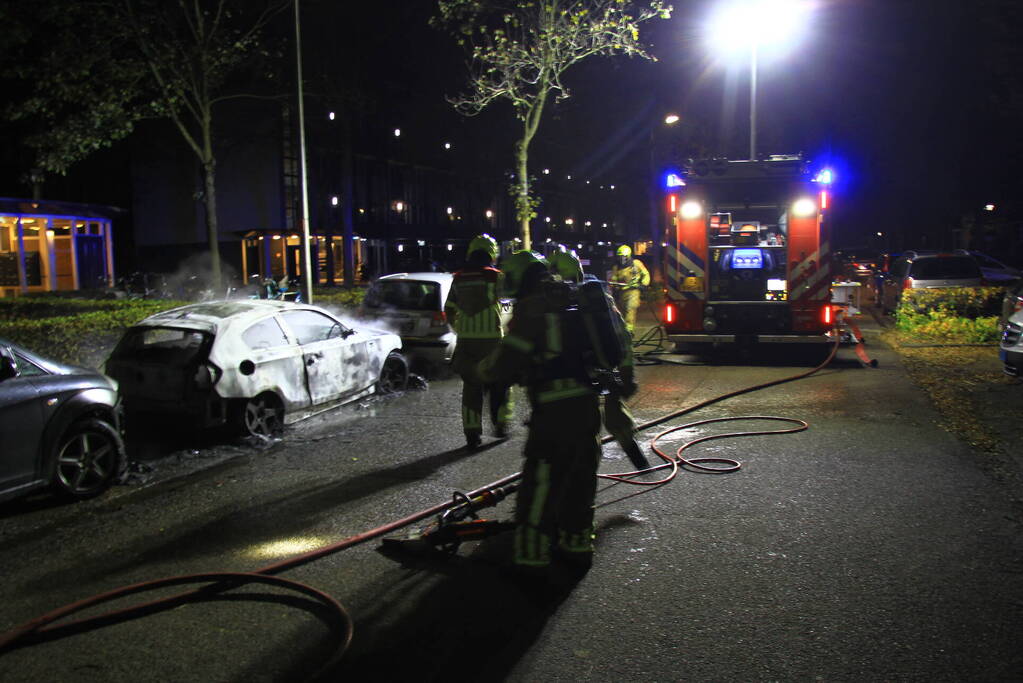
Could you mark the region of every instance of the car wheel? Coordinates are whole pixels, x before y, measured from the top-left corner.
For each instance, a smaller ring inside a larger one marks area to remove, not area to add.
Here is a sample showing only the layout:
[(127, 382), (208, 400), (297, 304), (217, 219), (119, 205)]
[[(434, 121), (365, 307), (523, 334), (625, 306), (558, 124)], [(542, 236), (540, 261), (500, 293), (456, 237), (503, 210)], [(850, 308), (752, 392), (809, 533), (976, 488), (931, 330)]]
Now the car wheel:
[(55, 454), (56, 466), (52, 485), (59, 494), (77, 499), (86, 499), (100, 494), (109, 488), (125, 467), (125, 448), (122, 438), (115, 428), (106, 421), (96, 418), (90, 418), (74, 423), (58, 440)]
[(271, 394), (262, 394), (247, 400), (242, 403), (237, 422), (244, 436), (272, 437), (283, 430), (284, 409), (278, 398)]
[(402, 355), (396, 352), (391, 352), (386, 358), (382, 368), (379, 379), (376, 384), (376, 392), (380, 394), (389, 394), (404, 390), (407, 386), (409, 373), (408, 363)]

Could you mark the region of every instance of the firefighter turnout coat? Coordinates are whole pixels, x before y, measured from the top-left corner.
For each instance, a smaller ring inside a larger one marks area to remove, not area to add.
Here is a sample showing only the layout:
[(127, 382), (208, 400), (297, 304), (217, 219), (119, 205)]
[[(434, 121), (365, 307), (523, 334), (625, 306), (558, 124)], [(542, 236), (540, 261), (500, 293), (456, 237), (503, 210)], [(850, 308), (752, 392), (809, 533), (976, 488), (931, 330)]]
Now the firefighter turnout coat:
[(515, 562), (521, 566), (544, 567), (550, 563), (552, 548), (588, 557), (593, 551), (593, 505), (600, 454), (598, 435), (600, 428), (599, 398), (581, 363), (575, 340), (566, 338), (564, 302), (550, 295), (555, 290), (540, 283), (535, 292), (518, 300), (507, 333), (495, 351), (479, 365), (478, 374), (484, 382), (516, 382), (526, 386), (532, 408), (524, 454), (525, 460), (516, 506)]
[(495, 349), (502, 336), (500, 292), (502, 273), (494, 267), (467, 268), (454, 272), (451, 292), (445, 305), (445, 310), (457, 336), (456, 346), (452, 358), (452, 369), (463, 378), (462, 405), (463, 430), (467, 436), (474, 438), (482, 433), (482, 413), (485, 394), (489, 393), (490, 417), (497, 431), (503, 434), (512, 416), (512, 402), (509, 383), (499, 383), (488, 387), (481, 383), (475, 373), (476, 364)]

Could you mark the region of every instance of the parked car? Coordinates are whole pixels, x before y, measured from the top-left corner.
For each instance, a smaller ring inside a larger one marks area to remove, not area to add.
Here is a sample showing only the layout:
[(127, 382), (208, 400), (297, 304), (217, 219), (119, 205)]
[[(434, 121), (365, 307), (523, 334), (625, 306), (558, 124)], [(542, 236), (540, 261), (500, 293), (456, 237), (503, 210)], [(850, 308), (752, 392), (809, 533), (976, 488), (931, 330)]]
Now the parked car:
[(178, 416), (204, 428), (233, 423), (245, 434), (268, 436), (286, 425), (325, 409), (377, 392), (386, 393), (405, 388), (409, 371), (397, 334), (349, 326), (327, 311), (314, 306), (274, 300), (249, 299), (196, 303), (153, 315), (128, 329), (107, 360), (106, 371), (120, 383), (126, 411)]
[(895, 311), (904, 289), (923, 289), (957, 287), (978, 287), (984, 284), (980, 267), (975, 259), (964, 252), (945, 253), (908, 251), (891, 260), (891, 264), (882, 281), (881, 304), (886, 311)]
[(448, 322), (444, 307), (451, 289), (453, 277), (452, 273), (436, 272), (391, 273), (376, 279), (369, 287), (360, 309), (360, 317), (379, 321), (389, 329), (393, 330), (401, 336), (403, 349), (415, 367), (436, 365), (449, 362), (455, 347), (456, 335)]
[(47, 487), (64, 496), (75, 499), (88, 498), (102, 493), (123, 475), (127, 462), (121, 431), (121, 409), (116, 382), (96, 371), (72, 366), (45, 359), (20, 346), (0, 338), (0, 501), (16, 498)]
[(1023, 310), (1017, 310), (1009, 318), (1004, 328), (1000, 343), (999, 356), (1003, 364), (1004, 372), (1009, 375), (1019, 377), (1023, 368)]
[(856, 248), (847, 248), (836, 252), (835, 256), (839, 263), (841, 274), (852, 281), (861, 281), (867, 278), (871, 278), (880, 267), (884, 259), (879, 251)]
[(981, 252), (975, 251), (967, 252), (976, 260), (981, 269), (982, 274), (985, 281), (993, 285), (1002, 285), (1009, 284), (1020, 279), (1023, 275), (1020, 270), (1007, 265), (996, 259)]
[[(457, 338), (447, 319), (444, 308), (452, 286), (453, 274), (445, 272), (415, 272), (390, 274), (380, 277), (372, 283), (367, 292), (360, 310), (361, 318), (378, 320), (401, 335), (403, 348), (414, 365), (424, 369), (450, 362)], [(502, 319), (506, 324), (511, 314), (511, 300), (502, 300)]]

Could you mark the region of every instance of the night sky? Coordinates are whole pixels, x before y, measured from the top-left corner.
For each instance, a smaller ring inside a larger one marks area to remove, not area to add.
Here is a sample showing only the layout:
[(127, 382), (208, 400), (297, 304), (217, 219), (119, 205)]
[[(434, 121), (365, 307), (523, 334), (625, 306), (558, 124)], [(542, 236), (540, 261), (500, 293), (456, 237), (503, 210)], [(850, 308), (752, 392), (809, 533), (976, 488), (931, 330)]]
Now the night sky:
[[(815, 161), (832, 163), (839, 171), (833, 220), (837, 245), (887, 246), (893, 249), (939, 245), (966, 212), (976, 213), (989, 202), (1018, 224), (1021, 147), (1017, 121), (1023, 119), (1018, 41), (1021, 11), (1014, 0), (817, 0), (808, 34), (782, 57), (762, 60), (759, 71), (759, 150), (763, 153), (803, 153)], [(676, 2), (672, 20), (645, 23), (640, 36), (660, 61), (599, 57), (568, 72), (572, 98), (548, 110), (530, 154), (533, 174), (543, 169), (631, 189), (640, 198), (649, 175), (651, 132), (669, 111), (682, 115), (682, 123), (671, 130), (656, 130), (657, 166), (704, 152), (745, 159), (748, 149), (748, 67), (723, 67), (704, 39), (703, 25), (714, 0)], [(427, 25), (436, 3), (426, 0), (376, 0), (367, 3), (302, 0), (306, 79), (313, 94), (355, 87), (361, 107), (382, 133), (402, 127), (402, 143), (434, 149), (450, 138), (465, 162), (496, 175), (512, 167), (511, 142), (519, 127), (509, 105), (500, 103), (477, 118), (467, 120), (453, 111), (444, 96), (457, 94), (465, 82), (464, 57), (452, 38)], [(283, 14), (281, 34), (287, 36), (291, 15)], [(741, 50), (743, 46), (725, 44), (714, 50)]]
[[(992, 62), (1016, 78), (998, 41), (1012, 35), (1017, 13), (1008, 3), (991, 2), (818, 0), (807, 36), (784, 55), (761, 61), (759, 72), (758, 149), (763, 153), (802, 152), (815, 161), (830, 162), (839, 170), (834, 220), (838, 245), (866, 245), (879, 230), (890, 247), (934, 246), (961, 217), (992, 201), (1006, 211), (1018, 192), (1014, 160), (1019, 158), (1019, 139), (1010, 115), (992, 104), (999, 95), (990, 79)], [(622, 185), (648, 174), (650, 129), (670, 110), (683, 116), (682, 128), (658, 132), (659, 147), (683, 158), (701, 149), (734, 159), (748, 156), (749, 84), (746, 64), (728, 69), (708, 47), (703, 26), (713, 0), (676, 3), (672, 19), (644, 24), (642, 36), (659, 62), (625, 58), (597, 59), (576, 68), (567, 79), (574, 96), (549, 112), (531, 151), (534, 172), (545, 166)], [(422, 106), (423, 118), (446, 130), (488, 130), (480, 155), (510, 164), (508, 140), (493, 131), (516, 125), (506, 104), (475, 121), (463, 122), (444, 108), (443, 95), (457, 92), (465, 74), (459, 57), (446, 36), (424, 26), (434, 3), (376, 3), (376, 11), (400, 20), (401, 30), (367, 36), (369, 49), (383, 50), (388, 79), (417, 83), (414, 107)], [(742, 47), (723, 44), (724, 51)]]

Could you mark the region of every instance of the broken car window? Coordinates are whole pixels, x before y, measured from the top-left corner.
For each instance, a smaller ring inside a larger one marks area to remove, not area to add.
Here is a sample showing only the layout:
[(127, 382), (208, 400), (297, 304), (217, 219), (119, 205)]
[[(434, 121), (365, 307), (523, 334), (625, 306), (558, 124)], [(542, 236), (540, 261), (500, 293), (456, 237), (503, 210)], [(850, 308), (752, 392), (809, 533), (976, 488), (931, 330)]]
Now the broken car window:
[(269, 318), (251, 325), (242, 335), (243, 341), (253, 350), (275, 348), (288, 345), (289, 341), (275, 318)]

